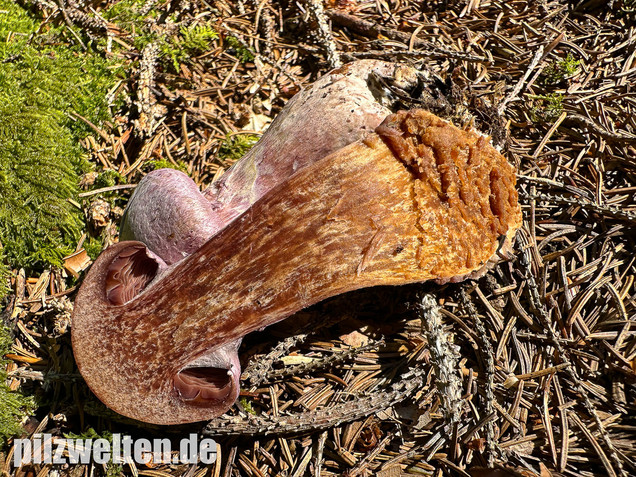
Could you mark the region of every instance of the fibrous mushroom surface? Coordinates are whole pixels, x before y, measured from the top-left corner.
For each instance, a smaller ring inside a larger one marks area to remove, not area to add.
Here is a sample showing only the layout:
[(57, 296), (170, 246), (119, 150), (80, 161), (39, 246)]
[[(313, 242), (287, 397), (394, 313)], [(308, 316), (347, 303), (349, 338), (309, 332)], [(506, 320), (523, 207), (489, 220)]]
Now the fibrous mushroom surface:
[(110, 302), (106, 292), (106, 277), (110, 265), (143, 245), (138, 242), (122, 242), (106, 250), (93, 265), (77, 297), (74, 316), (73, 343), (79, 368), (96, 395), (117, 412), (144, 421), (167, 424), (204, 420), (223, 413), (232, 404), (236, 390), (221, 396), (216, 390), (227, 388), (219, 373), (202, 370), (215, 367), (217, 352), (251, 331), (268, 326), (317, 301), (352, 289), (383, 284), (401, 284), (429, 280), (452, 281), (481, 271), (521, 224), (513, 167), (480, 134), (461, 130), (425, 111), (412, 111), (390, 116), (371, 134), (303, 168), (269, 191), (193, 253), (168, 268), (132, 300), (119, 306)]

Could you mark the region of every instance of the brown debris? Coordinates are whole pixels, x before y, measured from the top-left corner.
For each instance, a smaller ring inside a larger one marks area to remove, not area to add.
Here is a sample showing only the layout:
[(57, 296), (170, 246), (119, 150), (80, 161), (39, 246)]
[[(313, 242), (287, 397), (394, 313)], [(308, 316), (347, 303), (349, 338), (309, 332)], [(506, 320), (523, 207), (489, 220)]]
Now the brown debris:
[(70, 255), (63, 258), (64, 262), (64, 268), (72, 275), (77, 278), (79, 277), (79, 273), (85, 270), (91, 264), (91, 260), (86, 251), (83, 248), (78, 251)]
[(90, 225), (96, 230), (102, 229), (108, 225), (110, 221), (111, 207), (109, 203), (100, 199), (92, 201), (88, 209), (88, 220)]

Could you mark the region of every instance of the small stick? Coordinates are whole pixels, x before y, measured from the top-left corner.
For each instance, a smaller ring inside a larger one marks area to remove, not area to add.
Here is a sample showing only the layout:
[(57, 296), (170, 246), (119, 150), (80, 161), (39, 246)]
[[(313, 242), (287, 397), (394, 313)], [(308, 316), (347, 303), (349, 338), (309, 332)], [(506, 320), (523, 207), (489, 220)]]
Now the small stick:
[[(321, 369), (329, 368), (356, 357), (361, 354), (383, 345), (385, 340), (378, 340), (357, 348), (350, 348), (323, 358), (314, 360), (310, 362), (287, 367), (277, 370), (271, 370), (264, 376), (256, 374), (251, 382), (253, 383), (258, 382), (257, 386), (264, 382), (272, 383), (271, 382), (293, 376), (297, 376)], [(251, 372), (249, 377), (252, 378)], [(259, 383), (259, 378), (262, 378)]]
[(607, 130), (590, 119), (582, 115), (574, 113), (568, 113), (567, 120), (572, 121), (584, 126), (600, 136), (608, 142), (619, 142), (636, 143), (636, 136), (620, 134)]
[(316, 21), (318, 26), (318, 39), (327, 53), (327, 60), (331, 68), (337, 68), (343, 65), (330, 27), (327, 20), (322, 0), (305, 0), (304, 2), (310, 12)]
[(326, 441), (328, 434), (326, 430), (322, 432), (318, 438), (317, 449), (315, 456), (314, 475), (316, 477), (321, 477), (321, 470), (322, 466), (324, 449)]
[(145, 46), (141, 53), (141, 58), (139, 66), (139, 76), (137, 84), (137, 98), (136, 105), (139, 110), (139, 116), (138, 123), (142, 132), (146, 137), (150, 137), (158, 124), (155, 120), (154, 115), (154, 95), (152, 91), (156, 70), (156, 63), (158, 59), (159, 49), (157, 42), (152, 42)]
[(340, 403), (318, 410), (275, 417), (271, 416), (223, 416), (211, 420), (203, 431), (204, 435), (216, 436), (221, 435), (229, 436), (238, 435), (277, 435), (294, 434), (327, 429), (363, 418), (371, 414), (388, 408), (407, 399), (424, 386), (424, 380), (427, 370), (422, 368), (416, 368), (402, 375), (392, 387), (390, 391), (377, 392), (372, 395), (355, 400)]
[(517, 83), (513, 89), (504, 99), (497, 107), (497, 114), (502, 115), (508, 103), (517, 98), (522, 89), (524, 84), (530, 75), (542, 58), (543, 56), (544, 47), (540, 46), (537, 50), (529, 66), (521, 80)]
[(259, 386), (264, 382), (266, 382), (269, 375), (273, 374), (272, 369), (275, 362), (282, 357), (288, 354), (291, 349), (298, 344), (304, 342), (309, 335), (308, 333), (302, 333), (286, 338), (277, 344), (269, 353), (249, 366), (244, 372), (248, 377), (250, 383), (254, 388)]
[[(463, 306), (473, 320), (482, 346), (486, 356), (486, 373), (487, 381), (485, 390), (486, 400), (486, 412), (489, 416), (495, 412), (494, 381), (495, 374), (494, 355), (494, 351), (485, 327), (474, 305), (466, 292), (465, 288), (461, 288), (459, 296)], [(494, 467), (495, 452), (496, 450), (495, 437), (494, 420), (489, 420), (486, 425), (487, 460), (490, 468)]]
[(455, 59), (470, 61), (474, 62), (493, 63), (487, 57), (472, 55), (467, 53), (457, 52), (445, 48), (435, 47), (412, 51), (398, 49), (380, 50), (372, 50), (360, 52), (341, 53), (343, 57), (348, 60), (371, 58), (385, 58), (394, 59), (395, 57), (402, 58), (438, 57), (451, 57)]
[(123, 184), (119, 185), (115, 185), (94, 190), (81, 193), (78, 194), (78, 197), (87, 197), (95, 195), (102, 193), (121, 190), (129, 189), (133, 189), (138, 185), (134, 184)]
[(441, 395), (444, 414), (452, 426), (460, 421), (462, 404), (461, 395), (462, 384), (458, 372), (459, 367), (458, 362), (459, 354), (456, 346), (452, 344), (453, 339), (444, 328), (440, 307), (432, 294), (426, 293), (421, 297), (418, 309), (422, 325), (422, 331), (428, 342), (430, 353), (436, 376), (436, 385)]

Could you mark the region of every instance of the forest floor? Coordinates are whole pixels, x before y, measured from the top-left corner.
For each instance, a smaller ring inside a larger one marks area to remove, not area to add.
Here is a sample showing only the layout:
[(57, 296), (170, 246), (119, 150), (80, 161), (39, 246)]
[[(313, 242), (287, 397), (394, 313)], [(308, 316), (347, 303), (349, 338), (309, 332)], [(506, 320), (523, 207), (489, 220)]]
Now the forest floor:
[[(3, 25), (3, 52), (22, 39), (26, 46), (2, 58), (3, 68), (24, 62), (31, 45), (54, 65), (66, 48), (74, 59), (97, 58), (105, 81), (90, 91), (105, 105), (103, 114), (88, 117), (72, 104), (61, 113), (84, 129), (75, 131), (85, 166), (72, 165), (79, 182), (69, 189), (69, 202), (80, 214), (75, 231), (60, 235), (74, 254), (51, 258), (11, 252), (9, 231), (2, 237), (9, 276), (1, 316), (10, 335), (4, 360), (9, 391), (27, 397), (0, 415), (7, 421), (29, 410), (17, 433), (110, 438), (113, 433), (179, 439), (194, 431), (214, 438), (221, 445), (217, 463), (207, 465), (125, 464), (27, 465), (17, 469), (11, 464), (12, 438), (8, 433), (0, 458), (0, 470), (9, 476), (85, 475), (202, 476), (347, 475), (573, 476), (636, 475), (636, 24), (636, 2), (483, 0), (431, 1), (282, 0), (107, 0), (86, 2), (33, 0), (17, 3), (33, 24), (31, 33), (10, 33)], [(294, 318), (247, 337), (240, 350), (243, 369), (241, 398), (226, 416), (198, 425), (159, 428), (131, 421), (107, 409), (88, 389), (77, 369), (70, 344), (71, 313), (77, 286), (99, 250), (117, 241), (119, 220), (136, 183), (149, 171), (162, 167), (180, 168), (203, 187), (216, 179), (247, 151), (291, 96), (334, 67), (362, 57), (404, 62), (437, 75), (455, 100), (468, 110), (476, 128), (490, 135), (516, 169), (524, 224), (517, 236), (514, 255), (480, 280), (458, 284), (369, 289), (330, 299), (303, 311)], [(456, 379), (461, 385), (460, 420), (448, 420), (429, 348), (419, 301), (423, 293), (434, 296), (446, 338), (458, 348)], [(12, 80), (0, 75), (3, 89)]]

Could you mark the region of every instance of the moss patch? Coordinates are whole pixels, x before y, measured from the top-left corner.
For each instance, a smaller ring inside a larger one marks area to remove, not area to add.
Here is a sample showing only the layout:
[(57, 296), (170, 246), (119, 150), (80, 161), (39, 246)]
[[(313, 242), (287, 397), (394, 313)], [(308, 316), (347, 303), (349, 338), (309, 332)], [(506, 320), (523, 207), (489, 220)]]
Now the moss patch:
[(242, 63), (246, 63), (254, 60), (255, 54), (248, 48), (241, 44), (237, 38), (233, 36), (228, 36), (226, 39), (226, 44), (230, 47), (229, 52), (237, 57)]
[(248, 134), (238, 134), (236, 135), (228, 136), (219, 148), (218, 157), (223, 160), (239, 160), (259, 140), (259, 136)]
[(179, 71), (181, 62), (187, 62), (190, 57), (203, 53), (211, 47), (213, 41), (219, 37), (218, 33), (208, 25), (196, 25), (186, 28), (180, 28), (180, 34), (177, 38), (170, 41), (163, 39), (159, 42), (161, 53), (175, 71)]
[[(187, 21), (180, 20), (181, 14), (171, 13), (162, 18), (159, 13), (166, 0), (160, 0), (155, 8), (149, 9), (144, 8), (147, 2), (143, 0), (122, 0), (104, 9), (101, 13), (105, 19), (117, 25), (131, 35), (134, 47), (139, 51), (153, 41), (158, 46), (160, 65), (167, 71), (179, 73), (182, 63), (191, 64), (191, 58), (223, 45), (227, 53), (234, 56), (243, 63), (253, 61), (256, 55), (247, 47), (241, 44), (236, 37), (227, 34), (221, 42), (222, 34), (217, 31), (212, 23), (191, 23)], [(101, 47), (106, 40), (99, 40)], [(162, 25), (161, 29), (156, 28), (158, 24)], [(114, 45), (115, 50), (119, 47)]]
[(575, 58), (569, 51), (564, 59), (556, 60), (550, 63), (543, 71), (542, 75), (545, 85), (555, 85), (563, 82), (576, 73), (580, 65), (580, 61), (575, 59)]
[(540, 123), (548, 123), (553, 122), (560, 116), (563, 111), (563, 94), (550, 93), (545, 95), (527, 95), (528, 98), (532, 100), (532, 104), (530, 108), (530, 116), (533, 122)]
[(4, 254), (2, 249), (0, 249), (0, 304), (4, 297), (8, 294), (9, 290), (9, 285), (10, 271), (8, 266), (5, 260)]
[(76, 198), (79, 175), (92, 167), (84, 158), (78, 140), (91, 132), (90, 128), (71, 113), (76, 113), (98, 125), (110, 117), (108, 93), (116, 83), (119, 66), (109, 62), (97, 54), (80, 54), (78, 49), (67, 44), (63, 29), (46, 25), (40, 33), (40, 23), (19, 6), (7, 0), (0, 0), (0, 198), (0, 242), (9, 265), (33, 268), (61, 264), (61, 258), (73, 250), (84, 226), (83, 213), (68, 200)]

